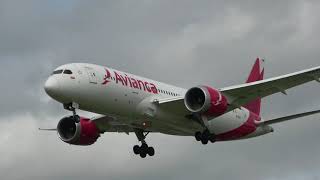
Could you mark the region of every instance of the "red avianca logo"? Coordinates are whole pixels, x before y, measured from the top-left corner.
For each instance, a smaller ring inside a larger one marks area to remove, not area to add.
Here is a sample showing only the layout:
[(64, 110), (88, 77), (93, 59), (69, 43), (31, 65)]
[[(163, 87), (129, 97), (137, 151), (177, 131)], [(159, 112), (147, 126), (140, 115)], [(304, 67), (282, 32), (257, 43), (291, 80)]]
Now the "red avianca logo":
[(102, 84), (105, 85), (111, 81), (109, 80), (111, 77), (111, 73), (106, 69), (105, 68), (106, 72), (105, 76), (103, 80), (104, 80)]
[[(130, 87), (136, 89), (142, 90), (150, 93), (157, 94), (158, 94), (158, 91), (156, 85), (152, 83), (145, 81), (139, 80), (125, 74), (123, 75), (116, 71), (114, 71), (114, 74), (115, 80), (117, 84), (121, 83), (123, 86)], [(108, 69), (105, 69), (106, 71), (105, 77), (104, 77), (102, 85), (105, 85), (111, 82), (112, 75)]]

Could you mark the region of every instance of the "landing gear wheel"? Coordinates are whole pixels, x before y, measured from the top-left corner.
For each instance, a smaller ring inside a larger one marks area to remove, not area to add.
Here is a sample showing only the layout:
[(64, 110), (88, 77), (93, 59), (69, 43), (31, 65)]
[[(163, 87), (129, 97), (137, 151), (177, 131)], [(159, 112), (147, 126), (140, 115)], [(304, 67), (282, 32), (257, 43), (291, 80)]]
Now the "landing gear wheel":
[(216, 141), (216, 139), (213, 134), (212, 137), (209, 139), (211, 143), (215, 143)]
[(142, 152), (146, 152), (148, 148), (148, 145), (144, 143), (143, 143), (140, 148)]
[(72, 116), (76, 123), (79, 123), (80, 121), (80, 116), (79, 115), (75, 115), (73, 116)]
[(201, 140), (202, 133), (201, 132), (197, 132), (196, 131), (195, 136), (196, 141), (201, 141)]
[(150, 156), (154, 156), (155, 155), (155, 151), (153, 147), (148, 147), (148, 155)]
[(206, 139), (201, 139), (201, 143), (204, 145), (208, 144), (208, 141), (210, 140)]
[(199, 132), (197, 132), (195, 133), (195, 137), (197, 141), (202, 141), (200, 142), (204, 145), (208, 144), (209, 140), (212, 144), (213, 143), (216, 141), (215, 136), (214, 134), (211, 134), (209, 130), (205, 130), (203, 133)]
[(210, 134), (207, 130), (203, 132), (201, 137), (201, 141), (203, 145), (209, 144), (208, 143)]
[(145, 152), (141, 152), (140, 155), (141, 158), (146, 158), (146, 154), (147, 155)]
[(134, 153), (135, 155), (139, 155), (140, 153), (140, 147), (137, 145), (136, 144), (133, 148)]
[(133, 150), (136, 155), (140, 155), (141, 158), (145, 158), (147, 155), (152, 156), (156, 155), (155, 154), (155, 151), (153, 147), (149, 147), (148, 145), (144, 143), (145, 144), (140, 145), (142, 146), (135, 145), (133, 148)]

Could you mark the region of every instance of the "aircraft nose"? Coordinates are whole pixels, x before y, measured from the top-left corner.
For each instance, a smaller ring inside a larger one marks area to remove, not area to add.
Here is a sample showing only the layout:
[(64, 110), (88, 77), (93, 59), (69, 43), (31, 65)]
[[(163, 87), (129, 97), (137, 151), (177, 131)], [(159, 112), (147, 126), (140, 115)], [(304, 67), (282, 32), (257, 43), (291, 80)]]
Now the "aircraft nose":
[(49, 96), (54, 97), (58, 95), (60, 88), (58, 81), (54, 78), (50, 77), (46, 82), (44, 88), (46, 92)]

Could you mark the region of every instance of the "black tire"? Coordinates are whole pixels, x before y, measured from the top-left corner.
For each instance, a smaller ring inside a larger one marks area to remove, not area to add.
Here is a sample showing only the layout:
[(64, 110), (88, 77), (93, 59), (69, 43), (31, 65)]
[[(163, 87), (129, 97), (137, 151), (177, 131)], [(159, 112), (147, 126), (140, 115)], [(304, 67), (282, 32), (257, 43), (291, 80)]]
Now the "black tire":
[(148, 149), (148, 145), (146, 144), (142, 144), (140, 148), (140, 152), (142, 152), (146, 153)]
[(133, 148), (133, 151), (135, 155), (139, 155), (140, 153), (140, 147), (137, 145), (136, 144)]
[(201, 143), (204, 145), (208, 144), (209, 139), (208, 141), (208, 139), (203, 139), (202, 138)]
[(146, 158), (146, 154), (147, 155), (145, 152), (141, 152), (140, 155), (141, 158)]
[(77, 123), (81, 122), (80, 121), (80, 116), (78, 115), (74, 115), (76, 116), (72, 116), (73, 120)]
[(215, 143), (216, 142), (216, 138), (213, 136), (214, 137), (210, 137), (210, 139), (209, 139), (211, 143)]
[(148, 150), (148, 155), (150, 156), (154, 156), (155, 155), (155, 151), (153, 147), (149, 147)]
[(201, 132), (197, 132), (196, 131), (195, 136), (196, 141), (201, 141), (201, 140), (202, 135)]

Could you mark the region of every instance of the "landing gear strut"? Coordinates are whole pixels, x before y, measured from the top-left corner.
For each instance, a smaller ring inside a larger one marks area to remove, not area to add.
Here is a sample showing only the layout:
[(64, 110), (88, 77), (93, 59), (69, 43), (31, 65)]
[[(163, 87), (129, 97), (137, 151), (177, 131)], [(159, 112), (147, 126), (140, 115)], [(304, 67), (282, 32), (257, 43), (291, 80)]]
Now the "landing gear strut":
[(80, 117), (77, 115), (76, 110), (77, 109), (79, 109), (79, 104), (75, 103), (70, 103), (62, 105), (64, 106), (64, 109), (71, 111), (72, 111), (73, 115), (73, 118), (77, 124), (78, 123), (80, 122)]
[(133, 148), (134, 154), (139, 155), (140, 155), (141, 158), (145, 158), (147, 155), (152, 156), (156, 155), (155, 154), (155, 151), (153, 147), (149, 147), (145, 140), (149, 133), (148, 131), (145, 135), (144, 132), (144, 131), (140, 129), (135, 129), (135, 133), (138, 139), (142, 144), (141, 146), (137, 145), (136, 144)]

